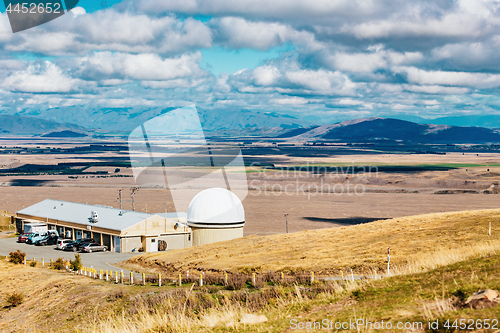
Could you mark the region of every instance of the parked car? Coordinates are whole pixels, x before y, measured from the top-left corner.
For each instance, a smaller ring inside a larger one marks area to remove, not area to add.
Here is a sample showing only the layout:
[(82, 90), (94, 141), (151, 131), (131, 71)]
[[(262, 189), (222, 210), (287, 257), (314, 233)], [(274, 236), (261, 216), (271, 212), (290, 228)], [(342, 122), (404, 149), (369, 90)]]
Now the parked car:
[(39, 240), (40, 240), (49, 235), (54, 235), (58, 236), (58, 232), (55, 230), (50, 230), (43, 234), (41, 233), (35, 232), (31, 234), (26, 242), (28, 244), (34, 244)]
[(107, 250), (107, 246), (101, 245), (97, 243), (93, 242), (95, 243), (87, 243), (82, 245), (81, 247), (81, 251), (90, 253), (98, 251), (102, 251), (106, 252)]
[(45, 236), (37, 232), (34, 232), (29, 235), (26, 241), (27, 244), (32, 244), (38, 240), (42, 239)]
[(71, 251), (76, 252), (80, 250), (80, 246), (87, 243), (95, 242), (94, 239), (90, 238), (81, 238), (83, 239), (79, 239), (68, 244), (62, 249), (66, 251)]
[(17, 242), (20, 243), (24, 243), (26, 242), (28, 238), (31, 233), (23, 233), (19, 235)]
[(56, 249), (61, 250), (67, 245), (73, 242), (73, 240), (69, 239), (61, 239), (59, 238), (57, 242), (57, 244)]
[(56, 244), (59, 238), (57, 235), (53, 234), (52, 235), (48, 235), (46, 236), (42, 239), (35, 242), (35, 245), (39, 246), (54, 245)]

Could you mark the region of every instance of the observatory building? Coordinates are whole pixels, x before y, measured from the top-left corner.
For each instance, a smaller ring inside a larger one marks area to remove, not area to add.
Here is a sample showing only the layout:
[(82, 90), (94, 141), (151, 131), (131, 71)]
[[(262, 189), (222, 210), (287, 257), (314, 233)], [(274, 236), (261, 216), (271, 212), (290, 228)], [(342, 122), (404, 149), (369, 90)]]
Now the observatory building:
[(245, 217), (243, 205), (237, 196), (232, 192), (226, 189), (220, 188), (212, 188), (204, 190), (196, 195), (192, 200), (189, 206), (187, 216), (187, 225), (192, 229), (192, 244), (193, 246), (228, 240), (243, 237), (243, 229), (245, 222)]
[(243, 237), (243, 229), (245, 222), (245, 216), (243, 206), (238, 197), (232, 192), (222, 188), (212, 188), (201, 191), (193, 198), (189, 206), (187, 214), (180, 212), (167, 214), (163, 213), (150, 214), (99, 205), (92, 205), (56, 200), (47, 199), (18, 211), (15, 218), (17, 232), (22, 233), (27, 229), (27, 224), (45, 224), (48, 230), (57, 230), (60, 236), (71, 239), (92, 238), (98, 243), (106, 245), (111, 252), (133, 252), (137, 251), (152, 252), (176, 249), (222, 241)]
[(16, 226), (17, 232), (22, 233), (25, 229), (25, 224), (36, 223), (46, 225), (48, 230), (57, 230), (60, 236), (71, 239), (92, 238), (98, 243), (107, 246), (109, 251), (118, 252), (133, 252), (141, 250), (145, 252), (153, 252), (185, 248), (191, 246), (191, 230), (186, 226), (186, 213), (166, 213), (151, 214), (97, 205), (91, 205), (47, 199), (16, 212)]

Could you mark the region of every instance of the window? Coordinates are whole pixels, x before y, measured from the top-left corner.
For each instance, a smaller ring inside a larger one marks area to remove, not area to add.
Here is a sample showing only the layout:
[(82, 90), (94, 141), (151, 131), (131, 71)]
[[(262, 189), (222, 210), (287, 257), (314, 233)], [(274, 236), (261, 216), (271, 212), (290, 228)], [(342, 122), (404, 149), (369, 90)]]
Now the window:
[(155, 243), (155, 239), (151, 239), (151, 243)]

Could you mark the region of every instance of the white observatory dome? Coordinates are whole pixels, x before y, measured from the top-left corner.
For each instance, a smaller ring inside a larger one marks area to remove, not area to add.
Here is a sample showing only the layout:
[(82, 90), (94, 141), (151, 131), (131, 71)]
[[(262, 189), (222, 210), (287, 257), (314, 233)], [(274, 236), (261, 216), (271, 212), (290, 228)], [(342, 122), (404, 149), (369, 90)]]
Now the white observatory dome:
[(243, 205), (237, 196), (232, 192), (226, 189), (220, 188), (212, 188), (201, 191), (193, 198), (189, 206), (187, 216), (188, 226), (192, 227), (209, 228), (240, 228), (244, 226), (245, 218)]

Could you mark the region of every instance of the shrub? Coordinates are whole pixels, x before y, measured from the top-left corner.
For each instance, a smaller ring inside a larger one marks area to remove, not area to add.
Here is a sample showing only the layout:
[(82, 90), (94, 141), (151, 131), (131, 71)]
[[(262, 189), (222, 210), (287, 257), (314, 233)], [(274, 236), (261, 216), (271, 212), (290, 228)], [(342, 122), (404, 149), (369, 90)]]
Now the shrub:
[(64, 259), (62, 258), (58, 258), (52, 265), (53, 268), (57, 270), (61, 270), (65, 268), (64, 261)]
[(264, 278), (260, 276), (256, 276), (255, 280), (255, 284), (252, 284), (252, 287), (256, 289), (260, 289), (264, 287), (265, 283), (265, 282)]
[(80, 254), (75, 254), (75, 258), (74, 260), (70, 260), (70, 269), (74, 271), (76, 271), (80, 270), (82, 266)]
[(36, 267), (36, 263), (37, 265), (36, 261), (32, 261), (31, 263), (30, 261), (30, 267)]
[(6, 300), (9, 305), (13, 307), (15, 307), (19, 305), (23, 302), (24, 297), (25, 296), (21, 294), (16, 292), (14, 292), (7, 296)]
[(159, 282), (158, 277), (157, 275), (152, 275), (154, 276), (149, 275), (146, 275), (146, 282), (149, 283), (155, 284)]
[(229, 275), (228, 278), (228, 283), (226, 287), (229, 290), (239, 290), (246, 286), (247, 278), (245, 275)]
[(209, 285), (224, 285), (224, 278), (225, 277), (214, 274), (205, 274), (204, 279), (204, 284)]
[(9, 252), (10, 262), (17, 264), (21, 264), (23, 263), (26, 256), (26, 254), (22, 252), (20, 252), (20, 250), (15, 251), (17, 252)]

